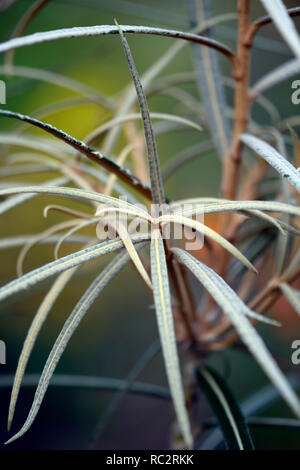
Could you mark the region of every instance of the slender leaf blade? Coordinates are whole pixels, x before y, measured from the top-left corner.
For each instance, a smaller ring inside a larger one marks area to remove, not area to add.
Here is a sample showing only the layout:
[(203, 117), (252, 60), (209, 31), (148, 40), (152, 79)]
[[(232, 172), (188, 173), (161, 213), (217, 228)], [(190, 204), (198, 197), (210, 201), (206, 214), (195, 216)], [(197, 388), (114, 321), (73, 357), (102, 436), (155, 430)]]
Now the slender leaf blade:
[(215, 281), (217, 274), (210, 268), (196, 259), (188, 253), (180, 249), (173, 249), (180, 261), (184, 263), (199, 280), (208, 291), (229, 318), (239, 334), (241, 338), (261, 367), (269, 378), (278, 389), (285, 400), (297, 417), (300, 417), (300, 403), (296, 394), (281, 371), (266, 347), (262, 339), (248, 320), (228, 299), (221, 288)]
[(196, 369), (196, 377), (201, 389), (208, 400), (222, 430), (228, 449), (233, 450), (254, 450), (254, 446), (248, 426), (241, 409), (236, 399), (226, 383), (211, 367), (203, 366)]
[(38, 412), (52, 376), (57, 364), (65, 349), (71, 337), (92, 304), (96, 299), (104, 288), (122, 268), (128, 260), (128, 254), (123, 252), (119, 255), (106, 267), (85, 292), (64, 325), (51, 351), (44, 368), (36, 390), (33, 402), (26, 421), (21, 429), (11, 438), (5, 443), (7, 444), (12, 442), (24, 434), (31, 426)]
[(293, 186), (294, 186), (297, 191), (300, 192), (300, 174), (292, 164), (286, 159), (275, 149), (270, 145), (262, 140), (256, 137), (252, 136), (248, 134), (243, 134), (240, 138), (242, 142), (248, 146), (264, 159)]
[(177, 417), (184, 439), (188, 447), (191, 448), (193, 442), (188, 415), (185, 404), (184, 392), (182, 382), (178, 357), (171, 304), (168, 276), (166, 261), (163, 242), (159, 231), (154, 228), (151, 241), (151, 272), (156, 313), (164, 360), (170, 389)]

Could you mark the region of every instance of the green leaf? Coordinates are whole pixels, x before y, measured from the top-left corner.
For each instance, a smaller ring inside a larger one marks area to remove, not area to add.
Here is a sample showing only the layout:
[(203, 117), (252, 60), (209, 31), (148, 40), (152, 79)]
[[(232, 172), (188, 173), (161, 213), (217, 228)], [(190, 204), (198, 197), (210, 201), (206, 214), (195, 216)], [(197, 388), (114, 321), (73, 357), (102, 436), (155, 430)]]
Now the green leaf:
[(188, 447), (192, 448), (193, 439), (192, 437), (188, 415), (185, 404), (184, 392), (180, 370), (178, 355), (176, 345), (176, 341), (172, 311), (167, 268), (163, 242), (159, 231), (155, 229), (152, 234), (151, 245), (151, 273), (156, 313), (163, 354), (167, 376), (176, 413), (183, 437)]
[(12, 442), (24, 434), (31, 426), (38, 412), (52, 376), (59, 360), (63, 353), (71, 337), (92, 304), (96, 299), (104, 288), (116, 275), (126, 263), (128, 259), (127, 253), (122, 252), (106, 267), (85, 292), (64, 325), (51, 351), (44, 368), (34, 397), (33, 403), (25, 423), (18, 433), (17, 433), (5, 443), (7, 444)]
[(193, 257), (189, 253), (177, 248), (173, 249), (180, 261), (184, 263), (199, 280), (208, 291), (229, 318), (239, 334), (241, 338), (261, 367), (269, 378), (278, 389), (285, 400), (297, 417), (300, 417), (300, 403), (298, 397), (277, 365), (272, 356), (266, 347), (262, 339), (235, 302), (230, 301), (224, 291), (216, 281), (216, 278), (222, 279), (213, 270)]
[(254, 447), (248, 426), (238, 403), (232, 392), (220, 375), (215, 372), (212, 368), (203, 366), (196, 369), (196, 377), (202, 391), (208, 400), (222, 430), (228, 450), (254, 450)]

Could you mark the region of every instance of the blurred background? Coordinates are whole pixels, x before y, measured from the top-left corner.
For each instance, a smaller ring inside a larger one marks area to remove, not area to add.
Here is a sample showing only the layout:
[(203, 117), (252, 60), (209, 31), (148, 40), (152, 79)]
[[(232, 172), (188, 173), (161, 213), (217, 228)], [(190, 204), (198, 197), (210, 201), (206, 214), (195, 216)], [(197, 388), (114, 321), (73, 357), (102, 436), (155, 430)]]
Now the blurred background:
[[(168, 400), (127, 393), (115, 411), (98, 432), (114, 393), (97, 389), (50, 387), (35, 422), (29, 432), (11, 445), (10, 449), (85, 449), (91, 447), (101, 449), (162, 449), (169, 447), (172, 419), (172, 408)], [(101, 294), (72, 338), (57, 368), (57, 373), (124, 379), (141, 356), (157, 339), (156, 324), (150, 296), (131, 266), (127, 266)], [(16, 51), (14, 64), (48, 70), (76, 79), (110, 96), (117, 95), (131, 80), (119, 37), (111, 36), (62, 40), (23, 48)], [(120, 24), (149, 25), (189, 30), (187, 2), (180, 0), (52, 0), (33, 20), (24, 34), (75, 26), (113, 24), (115, 17)], [(49, 280), (0, 304), (0, 337), (7, 345), (7, 365), (0, 365), (0, 374), (14, 374), (25, 336), (36, 311), (52, 281)], [(39, 374), (62, 326), (81, 294), (109, 258), (85, 265), (60, 297), (42, 329), (28, 366), (27, 372)], [(212, 151), (191, 161), (167, 181), (166, 192), (172, 198), (219, 195), (221, 168), (216, 152)], [(77, 96), (63, 88), (39, 81), (1, 75), (7, 86), (7, 103), (1, 107), (30, 115), (36, 110), (59, 100)], [(228, 381), (240, 402), (268, 383), (258, 365), (247, 354), (229, 349), (210, 356), (209, 361), (221, 374), (229, 364)], [(57, 221), (65, 220), (63, 214), (50, 214), (46, 221), (42, 214), (44, 206), (58, 200), (41, 196), (25, 203), (0, 218), (0, 237), (39, 232)], [(87, 104), (47, 115), (44, 120), (80, 139), (84, 138), (92, 129), (107, 119), (107, 111), (99, 105)], [(292, 57), (273, 26), (266, 26), (257, 38), (252, 58), (252, 83), (276, 66)], [(276, 313), (285, 322), (281, 332), (259, 327), (271, 350), (277, 352), (286, 371), (299, 374), (299, 367), (291, 363), (291, 343), (300, 333), (296, 315), (284, 302), (276, 307)], [(129, 35), (128, 39), (140, 74), (147, 70), (175, 40), (153, 36)], [(160, 133), (157, 138), (160, 158), (163, 165), (186, 147), (208, 138), (206, 134), (187, 128), (176, 131)], [(258, 428), (253, 430), (256, 448), (300, 448), (299, 431)], [(0, 30), (1, 42), (8, 39), (19, 21), (33, 2), (29, 0), (17, 0), (0, 13)], [(299, 111), (291, 102), (291, 81), (276, 87), (265, 95), (280, 109), (282, 119)], [(161, 356), (159, 352), (140, 375), (138, 380), (166, 387), (166, 380)], [(4, 284), (16, 276), (15, 262), (20, 248), (0, 250), (0, 284)], [(193, 70), (193, 60), (190, 45), (186, 45), (160, 76)], [(19, 396), (13, 430), (18, 431), (27, 415), (34, 393), (34, 387), (24, 387)], [(26, 272), (53, 259), (53, 248), (43, 244), (34, 248), (25, 260)], [(149, 98), (149, 108), (153, 111), (181, 114), (183, 109), (170, 97), (159, 95)], [(5, 426), (11, 388), (0, 386), (0, 449), (8, 436)], [(235, 49), (236, 25), (235, 20), (216, 26), (217, 38)], [(279, 400), (264, 414), (272, 416), (291, 416), (287, 407)], [(213, 2), (215, 13), (236, 11), (236, 1)], [(20, 124), (0, 117), (0, 133), (14, 130)], [(259, 107), (253, 107), (252, 116), (258, 123), (266, 124), (268, 115)], [(264, 14), (259, 1), (253, 0), (253, 19)], [(210, 416), (205, 399), (200, 398), (201, 416)], [(197, 85), (191, 83), (182, 87), (197, 98)], [(43, 135), (42, 131), (27, 127), (23, 135)], [(224, 75), (230, 76), (228, 64), (221, 59)], [(299, 1), (284, 1), (287, 7), (299, 6)], [(35, 182), (44, 179), (39, 175), (23, 179)], [(228, 102), (232, 105), (232, 92), (228, 89)], [(71, 251), (68, 246), (61, 251), (62, 255)]]

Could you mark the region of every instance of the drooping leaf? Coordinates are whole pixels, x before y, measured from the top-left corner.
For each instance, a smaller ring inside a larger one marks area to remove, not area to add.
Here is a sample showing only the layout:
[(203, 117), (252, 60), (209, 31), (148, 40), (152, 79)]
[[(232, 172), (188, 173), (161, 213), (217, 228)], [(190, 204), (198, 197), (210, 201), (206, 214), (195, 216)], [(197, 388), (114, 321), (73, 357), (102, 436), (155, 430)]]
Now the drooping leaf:
[(287, 182), (294, 186), (297, 191), (300, 192), (300, 174), (292, 164), (286, 159), (275, 149), (270, 145), (262, 140), (256, 137), (252, 136), (248, 134), (243, 134), (240, 138), (243, 143), (244, 143), (257, 153), (260, 156), (266, 160), (273, 168), (285, 178), (287, 179)]
[[(0, 196), (15, 194), (29, 194), (27, 193), (46, 194), (59, 195), (63, 197), (72, 198), (76, 198), (87, 201), (92, 201), (101, 204), (106, 204), (110, 206), (118, 208), (122, 208), (130, 210), (137, 211), (136, 206), (125, 201), (111, 196), (101, 194), (96, 192), (80, 189), (68, 187), (58, 187), (46, 186), (40, 185), (42, 186), (24, 186), (4, 189), (0, 190)], [(143, 210), (139, 208), (139, 212), (143, 214)]]
[(254, 272), (257, 272), (256, 268), (252, 264), (238, 249), (215, 231), (207, 226), (196, 220), (190, 219), (186, 217), (179, 215), (167, 215), (161, 216), (158, 220), (162, 223), (169, 223), (171, 222), (183, 225), (192, 228), (214, 240), (219, 244), (225, 249), (238, 259), (249, 269)]
[(204, 214), (227, 211), (263, 211), (284, 213), (294, 215), (300, 215), (300, 208), (291, 204), (284, 203), (277, 201), (232, 201), (223, 199), (207, 198), (193, 198), (174, 202), (170, 206), (175, 209), (178, 214), (187, 217), (203, 213)]
[(205, 141), (207, 142), (200, 143), (186, 149), (176, 155), (170, 159), (162, 169), (163, 179), (164, 180), (168, 179), (171, 175), (186, 163), (193, 159), (199, 155), (202, 155), (209, 151), (213, 149), (213, 144), (209, 141)]
[[(57, 40), (66, 38), (85, 37), (97, 36), (111, 34), (115, 34), (119, 32), (118, 26), (113, 25), (105, 25), (101, 26), (75, 27), (37, 33), (14, 39), (3, 42), (0, 46), (0, 53), (10, 50), (35, 44)], [(228, 47), (219, 42), (209, 38), (195, 34), (181, 31), (150, 27), (146, 26), (120, 25), (124, 33), (142, 34), (146, 34), (170, 37), (185, 40), (210, 47), (222, 53), (231, 60), (233, 60), (234, 54)]]
[(256, 83), (253, 86), (250, 90), (249, 95), (252, 100), (254, 99), (265, 91), (272, 87), (289, 78), (299, 73), (300, 69), (300, 59), (293, 59), (276, 68), (264, 76)]
[(56, 300), (71, 278), (74, 274), (77, 268), (75, 267), (60, 274), (51, 287), (42, 302), (32, 322), (29, 330), (25, 339), (21, 353), (19, 357), (17, 369), (15, 375), (10, 401), (8, 419), (8, 430), (10, 430), (14, 415), (16, 405), (22, 381), (29, 358), (39, 333), (46, 319)]
[(190, 449), (193, 442), (188, 415), (185, 404), (184, 392), (182, 382), (178, 357), (171, 304), (168, 276), (166, 261), (163, 243), (159, 230), (154, 229), (152, 234), (151, 245), (151, 273), (156, 313), (163, 354), (170, 390), (181, 431), (187, 445)]
[[(85, 142), (89, 144), (99, 137), (104, 133), (113, 127), (118, 125), (124, 123), (135, 120), (141, 119), (141, 114), (137, 113), (130, 113), (115, 118), (105, 122), (95, 129), (85, 138)], [(158, 119), (178, 123), (192, 128), (196, 130), (201, 131), (202, 127), (196, 122), (178, 115), (156, 112), (150, 112), (149, 115), (151, 119)]]
[(223, 290), (215, 281), (217, 274), (210, 268), (196, 259), (188, 253), (180, 249), (173, 249), (180, 261), (184, 263), (199, 280), (208, 291), (229, 318), (239, 334), (242, 340), (259, 364), (269, 378), (278, 389), (285, 400), (297, 417), (300, 417), (300, 403), (296, 394), (281, 371), (259, 335), (246, 317), (240, 310), (236, 308), (234, 303), (229, 301)]
[(236, 399), (226, 383), (212, 368), (203, 366), (196, 369), (196, 377), (202, 391), (208, 400), (220, 426), (222, 430), (228, 450), (255, 450), (247, 423), (240, 407)]
[(119, 255), (106, 267), (85, 292), (71, 314), (68, 318), (63, 327), (51, 351), (41, 375), (31, 408), (26, 421), (20, 431), (7, 441), (6, 444), (12, 442), (24, 434), (31, 426), (38, 412), (52, 376), (57, 364), (74, 332), (92, 304), (106, 285), (111, 281), (126, 263), (128, 260), (128, 254), (123, 252)]
[(80, 94), (87, 97), (88, 99), (109, 109), (114, 109), (115, 105), (114, 101), (102, 94), (97, 90), (86, 85), (72, 78), (70, 78), (52, 71), (22, 66), (16, 66), (8, 69), (4, 66), (0, 66), (0, 74), (4, 74), (13, 76), (17, 76), (46, 82), (56, 86), (62, 87)]
[[(1, 202), (0, 203), (0, 215), (1, 215), (10, 210), (16, 207), (24, 202), (33, 198), (37, 195), (33, 193), (29, 193), (27, 194), (17, 194), (17, 195), (7, 199), (5, 201)], [(69, 180), (68, 179), (64, 177), (59, 177), (61, 178), (57, 178), (53, 179), (41, 184), (41, 186), (44, 185), (48, 185), (59, 186), (65, 184), (67, 184)]]
[[(0, 249), (13, 248), (21, 246), (31, 240), (34, 234), (19, 236), (14, 237), (0, 238)], [(71, 244), (86, 244), (92, 242), (94, 238), (87, 236), (73, 236), (69, 238), (64, 242)], [(46, 239), (41, 241), (41, 244), (54, 244), (58, 242), (60, 238), (57, 234)]]

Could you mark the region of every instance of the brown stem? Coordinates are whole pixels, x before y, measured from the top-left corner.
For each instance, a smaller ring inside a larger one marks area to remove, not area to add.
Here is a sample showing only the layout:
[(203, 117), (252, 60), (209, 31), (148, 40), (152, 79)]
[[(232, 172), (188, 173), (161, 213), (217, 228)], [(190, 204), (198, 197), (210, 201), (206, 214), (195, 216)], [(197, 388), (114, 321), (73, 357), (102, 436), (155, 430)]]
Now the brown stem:
[(233, 75), (235, 82), (235, 115), (233, 137), (231, 149), (226, 156), (224, 166), (223, 193), (223, 197), (229, 199), (235, 199), (237, 191), (241, 158), (241, 154), (242, 144), (239, 138), (241, 134), (245, 132), (247, 126), (249, 106), (248, 95), (249, 74), (250, 52), (249, 44), (245, 43), (245, 37), (249, 29), (250, 11), (250, 0), (238, 0), (239, 23), (238, 32), (238, 48), (236, 57), (234, 61), (233, 71)]
[[(240, 140), (240, 135), (246, 131), (248, 121), (249, 107), (248, 89), (250, 64), (250, 45), (244, 40), (249, 29), (250, 19), (250, 0), (238, 0), (239, 25), (238, 28), (238, 44), (237, 53), (233, 65), (233, 75), (235, 82), (235, 114), (232, 144), (231, 148), (225, 157), (223, 169), (222, 194), (225, 199), (234, 200), (237, 194), (240, 172), (242, 144)], [(236, 231), (238, 224), (233, 222), (235, 218), (233, 214), (222, 214), (221, 221), (221, 233), (233, 243)], [(224, 276), (229, 258), (228, 254), (224, 252), (220, 258), (218, 272)]]

